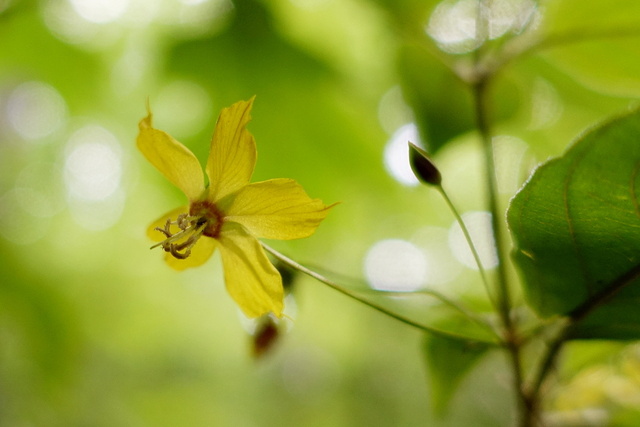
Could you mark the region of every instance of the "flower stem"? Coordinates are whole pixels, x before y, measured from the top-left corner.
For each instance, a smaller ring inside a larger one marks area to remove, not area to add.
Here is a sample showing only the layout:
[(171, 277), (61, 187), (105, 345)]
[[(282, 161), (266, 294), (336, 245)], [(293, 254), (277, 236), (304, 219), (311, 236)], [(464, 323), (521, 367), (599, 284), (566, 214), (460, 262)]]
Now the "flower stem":
[(418, 323), (400, 314), (394, 312), (374, 302), (360, 296), (348, 289), (312, 270), (287, 257), (264, 243), (261, 243), (264, 249), (276, 258), (291, 268), (315, 279), (335, 290), (372, 308), (380, 312), (405, 324), (421, 330), (427, 332), (443, 337), (452, 339), (469, 341), (471, 338), (451, 332)]
[(436, 187), (442, 196), (452, 213), (460, 227), (471, 251), (473, 256), (488, 296), (496, 310), (497, 308), (497, 304), (489, 283), (487, 277), (486, 272), (483, 266), (477, 250), (466, 225), (458, 211), (450, 199), (442, 185)]
[(494, 154), (488, 116), (488, 93), (489, 76), (483, 75), (474, 84), (472, 88), (476, 118), (476, 125), (481, 139), (485, 160), (485, 172), (487, 181), (488, 197), (488, 202), (491, 214), (493, 232), (498, 259), (496, 283), (497, 301), (498, 310), (504, 331), (503, 341), (509, 356), (513, 373), (513, 386), (519, 400), (520, 427), (532, 427), (537, 417), (537, 402), (531, 400), (525, 390), (524, 385), (521, 356), (521, 344), (517, 329), (511, 314), (511, 298), (507, 278), (505, 249), (502, 235), (503, 229), (502, 219), (503, 215), (498, 202), (498, 189), (495, 171)]

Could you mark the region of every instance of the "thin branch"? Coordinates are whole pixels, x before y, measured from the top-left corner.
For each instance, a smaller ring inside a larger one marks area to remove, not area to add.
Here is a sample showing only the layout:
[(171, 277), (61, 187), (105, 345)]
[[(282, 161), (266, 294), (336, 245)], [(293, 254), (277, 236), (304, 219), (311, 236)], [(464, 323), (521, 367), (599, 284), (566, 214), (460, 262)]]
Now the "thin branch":
[(382, 306), (357, 295), (352, 291), (289, 258), (262, 242), (261, 243), (264, 249), (280, 261), (292, 268), (317, 280), (335, 290), (376, 310), (407, 325), (417, 328), (424, 332), (428, 332), (445, 338), (468, 341), (475, 339), (422, 324), (414, 321), (400, 314), (394, 312)]
[(603, 305), (619, 292), (627, 286), (635, 282), (640, 276), (640, 264), (634, 266), (614, 280), (611, 284), (601, 291), (590, 298), (570, 312), (566, 320), (566, 324), (561, 330), (554, 340), (550, 343), (549, 348), (545, 357), (541, 363), (538, 372), (531, 385), (528, 392), (531, 399), (537, 400), (542, 386), (556, 362), (565, 342), (571, 339), (573, 334), (580, 322), (599, 307)]
[(483, 266), (476, 248), (467, 227), (458, 211), (455, 207), (442, 186), (440, 184), (437, 188), (457, 221), (464, 235), (473, 256), (489, 299), (494, 307), (494, 308), (498, 309), (498, 304), (492, 291), (491, 290), (489, 282), (487, 278), (486, 272)]
[(476, 125), (481, 138), (485, 160), (485, 171), (487, 182), (489, 208), (491, 212), (492, 225), (498, 259), (497, 272), (497, 305), (504, 329), (504, 343), (507, 349), (513, 370), (513, 382), (514, 389), (518, 396), (520, 412), (520, 427), (531, 427), (536, 417), (537, 402), (530, 400), (524, 389), (523, 372), (521, 358), (519, 337), (511, 315), (511, 303), (510, 290), (508, 285), (505, 262), (507, 258), (502, 237), (503, 226), (501, 222), (503, 216), (498, 201), (498, 189), (495, 171), (494, 155), (488, 115), (487, 95), (489, 80), (487, 75), (473, 85), (473, 91), (476, 119)]
[(637, 264), (614, 280), (609, 286), (592, 296), (579, 306), (570, 312), (569, 315), (573, 323), (577, 323), (585, 318), (589, 314), (609, 300), (619, 292), (640, 277), (640, 264)]
[[(389, 297), (407, 297), (423, 295), (431, 296), (464, 316), (471, 321), (484, 328), (494, 336), (497, 342), (501, 342), (501, 337), (492, 323), (460, 302), (452, 299), (442, 293), (432, 289), (421, 289), (408, 292), (383, 290), (379, 290), (368, 287), (359, 290), (359, 293)], [(358, 282), (362, 284), (362, 280), (331, 271), (315, 265), (307, 264), (306, 268), (315, 272), (324, 271), (318, 274), (329, 274), (333, 277), (340, 277), (343, 281), (354, 282)]]

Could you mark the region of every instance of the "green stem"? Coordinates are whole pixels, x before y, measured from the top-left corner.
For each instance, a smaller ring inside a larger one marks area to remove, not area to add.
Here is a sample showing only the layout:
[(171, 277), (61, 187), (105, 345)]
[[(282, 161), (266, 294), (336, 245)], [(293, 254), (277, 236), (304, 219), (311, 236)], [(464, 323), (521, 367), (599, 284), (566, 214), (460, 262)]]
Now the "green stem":
[(261, 243), (264, 249), (280, 261), (292, 268), (317, 280), (335, 290), (372, 308), (407, 325), (417, 328), (424, 332), (428, 332), (445, 338), (468, 341), (470, 338), (447, 331), (442, 330), (421, 324), (388, 309), (384, 307), (355, 294), (355, 293), (331, 280), (287, 257), (264, 243)]
[[(500, 341), (500, 336), (494, 329), (489, 322), (484, 319), (474, 312), (458, 302), (450, 299), (441, 293), (434, 290), (420, 290), (409, 293), (412, 295), (420, 295), (420, 294), (432, 296), (441, 302), (457, 311), (467, 318), (488, 331), (496, 338), (496, 342)], [(391, 296), (407, 296), (408, 292), (382, 291), (376, 291), (376, 293)]]
[(513, 330), (513, 324), (510, 313), (511, 309), (511, 302), (510, 291), (508, 285), (505, 260), (506, 259), (502, 235), (503, 227), (501, 220), (503, 217), (498, 200), (498, 187), (495, 169), (493, 145), (487, 117), (487, 107), (486, 102), (487, 82), (483, 81), (476, 84), (474, 92), (477, 126), (480, 134), (485, 160), (485, 170), (488, 186), (488, 202), (491, 215), (491, 222), (498, 260), (497, 269), (497, 286), (498, 308), (502, 318), (506, 330)]
[(571, 323), (567, 323), (561, 330), (555, 338), (550, 343), (545, 356), (543, 358), (537, 373), (530, 386), (528, 392), (529, 400), (536, 402), (538, 401), (541, 389), (544, 382), (551, 371), (559, 354), (572, 331), (574, 325)]
[(511, 316), (511, 297), (507, 279), (505, 250), (502, 236), (503, 228), (502, 220), (503, 216), (498, 201), (498, 187), (495, 171), (494, 154), (488, 116), (487, 94), (489, 81), (488, 76), (483, 76), (473, 85), (473, 93), (476, 117), (477, 127), (482, 143), (485, 160), (485, 172), (487, 180), (488, 194), (488, 202), (491, 214), (493, 231), (498, 259), (496, 285), (498, 310), (504, 330), (504, 344), (507, 349), (513, 372), (514, 388), (518, 396), (520, 413), (520, 427), (532, 427), (537, 416), (537, 402), (531, 400), (524, 389), (521, 357), (520, 340), (513, 320)]
[(463, 233), (474, 258), (475, 262), (477, 266), (488, 296), (493, 305), (497, 309), (498, 307), (487, 277), (486, 272), (483, 266), (476, 248), (467, 227), (458, 211), (455, 207), (441, 184), (437, 188), (457, 221)]
[[(492, 334), (495, 338), (496, 343), (501, 342), (501, 337), (490, 321), (484, 318), (477, 313), (470, 309), (460, 302), (451, 299), (442, 293), (432, 289), (422, 289), (410, 292), (393, 291), (383, 290), (378, 290), (370, 288), (360, 290), (360, 293), (376, 295), (399, 297), (409, 297), (415, 295), (427, 295), (434, 298), (458, 312), (471, 321), (482, 327)], [(334, 272), (330, 272), (320, 267), (307, 264), (306, 268), (317, 273), (320, 270), (324, 270), (326, 274), (330, 274), (334, 277), (339, 277), (344, 281), (348, 281), (353, 282), (358, 280)]]

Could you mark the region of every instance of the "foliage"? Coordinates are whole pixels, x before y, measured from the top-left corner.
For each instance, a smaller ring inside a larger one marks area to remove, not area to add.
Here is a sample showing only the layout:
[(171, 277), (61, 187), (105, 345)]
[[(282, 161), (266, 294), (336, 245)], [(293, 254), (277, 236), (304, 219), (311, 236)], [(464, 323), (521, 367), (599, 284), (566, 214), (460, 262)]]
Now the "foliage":
[[(638, 200), (640, 60), (640, 8), (636, 0), (210, 0), (28, 1), (0, 1), (0, 269), (0, 425), (444, 425), (611, 425), (638, 425), (639, 368), (638, 339)], [(149, 220), (184, 197), (168, 187), (135, 150), (136, 122), (143, 117), (146, 99), (154, 108), (154, 124), (185, 144), (201, 164), (206, 164), (211, 130), (221, 108), (256, 94), (250, 129), (261, 149), (254, 180), (287, 175), (324, 200), (341, 201), (311, 239), (263, 244), (279, 270), (294, 269), (282, 321), (264, 317), (254, 324), (233, 310), (223, 287), (222, 262), (216, 257), (196, 270), (175, 273), (149, 252), (144, 229)], [(412, 153), (429, 185), (419, 188), (409, 171), (409, 142), (415, 143)], [(265, 325), (279, 339), (256, 350)], [(261, 360), (255, 365), (248, 355), (251, 341)]]

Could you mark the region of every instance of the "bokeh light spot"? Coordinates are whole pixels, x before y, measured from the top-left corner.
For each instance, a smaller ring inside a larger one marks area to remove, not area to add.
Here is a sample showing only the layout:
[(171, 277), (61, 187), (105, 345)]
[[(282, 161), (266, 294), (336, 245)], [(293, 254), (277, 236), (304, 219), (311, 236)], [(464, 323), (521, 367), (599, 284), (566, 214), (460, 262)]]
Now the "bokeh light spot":
[(393, 291), (415, 291), (424, 285), (428, 269), (427, 260), (420, 248), (407, 241), (398, 239), (388, 239), (377, 242), (368, 252), (365, 257), (364, 268), (365, 275), (372, 288), (380, 290)]
[[(533, 0), (494, 0), (490, 2), (479, 2), (475, 0), (445, 0), (438, 4), (431, 16), (425, 30), (439, 45), (441, 49), (447, 52), (457, 54), (467, 53), (473, 51), (487, 39), (495, 39), (511, 31), (515, 33), (522, 31), (535, 15), (536, 5)], [(479, 13), (478, 7), (483, 8), (481, 12), (487, 20), (487, 34), (479, 34), (476, 26)]]
[(407, 186), (417, 186), (419, 182), (412, 171), (409, 160), (409, 149), (408, 142), (411, 142), (419, 146), (423, 146), (421, 140), (416, 124), (410, 123), (401, 127), (392, 135), (385, 148), (384, 153), (384, 165), (390, 175), (400, 183)]
[[(490, 269), (495, 268), (498, 264), (498, 259), (492, 231), (492, 217), (489, 212), (481, 211), (463, 213), (462, 218), (468, 230), (482, 264), (485, 269)], [(471, 269), (478, 270), (475, 259), (467, 241), (457, 221), (452, 224), (449, 233), (449, 244), (451, 251), (456, 259), (465, 266)]]
[(450, 53), (465, 53), (474, 50), (482, 42), (476, 39), (476, 34), (477, 0), (462, 0), (460, 1), (444, 1), (439, 4), (431, 15), (426, 31), (433, 39), (437, 41), (442, 49)]
[(120, 184), (122, 169), (120, 154), (117, 150), (117, 141), (111, 133), (100, 126), (90, 125), (79, 130), (72, 135), (69, 142), (72, 148), (66, 158), (65, 167), (65, 181), (70, 195), (76, 198), (92, 201), (104, 200), (116, 191)]
[(65, 101), (58, 91), (48, 84), (37, 81), (31, 81), (20, 84), (10, 94), (7, 101), (7, 118), (13, 129), (23, 138), (27, 140), (37, 140), (49, 136), (64, 124), (67, 110)]
[(89, 230), (97, 231), (106, 229), (117, 223), (123, 211), (126, 197), (124, 192), (121, 188), (121, 181), (123, 170), (120, 147), (114, 135), (103, 127), (96, 125), (87, 125), (74, 133), (70, 138), (68, 144), (68, 151), (65, 162), (64, 171), (65, 184), (69, 198), (69, 206), (71, 214), (77, 223)]
[(541, 129), (549, 127), (556, 123), (562, 115), (564, 108), (563, 102), (558, 92), (552, 84), (546, 80), (538, 77), (533, 84), (531, 96), (531, 117), (529, 125), (529, 129)]
[(102, 24), (114, 21), (121, 17), (127, 9), (129, 5), (129, 0), (70, 0), (71, 5), (79, 16), (90, 22)]

